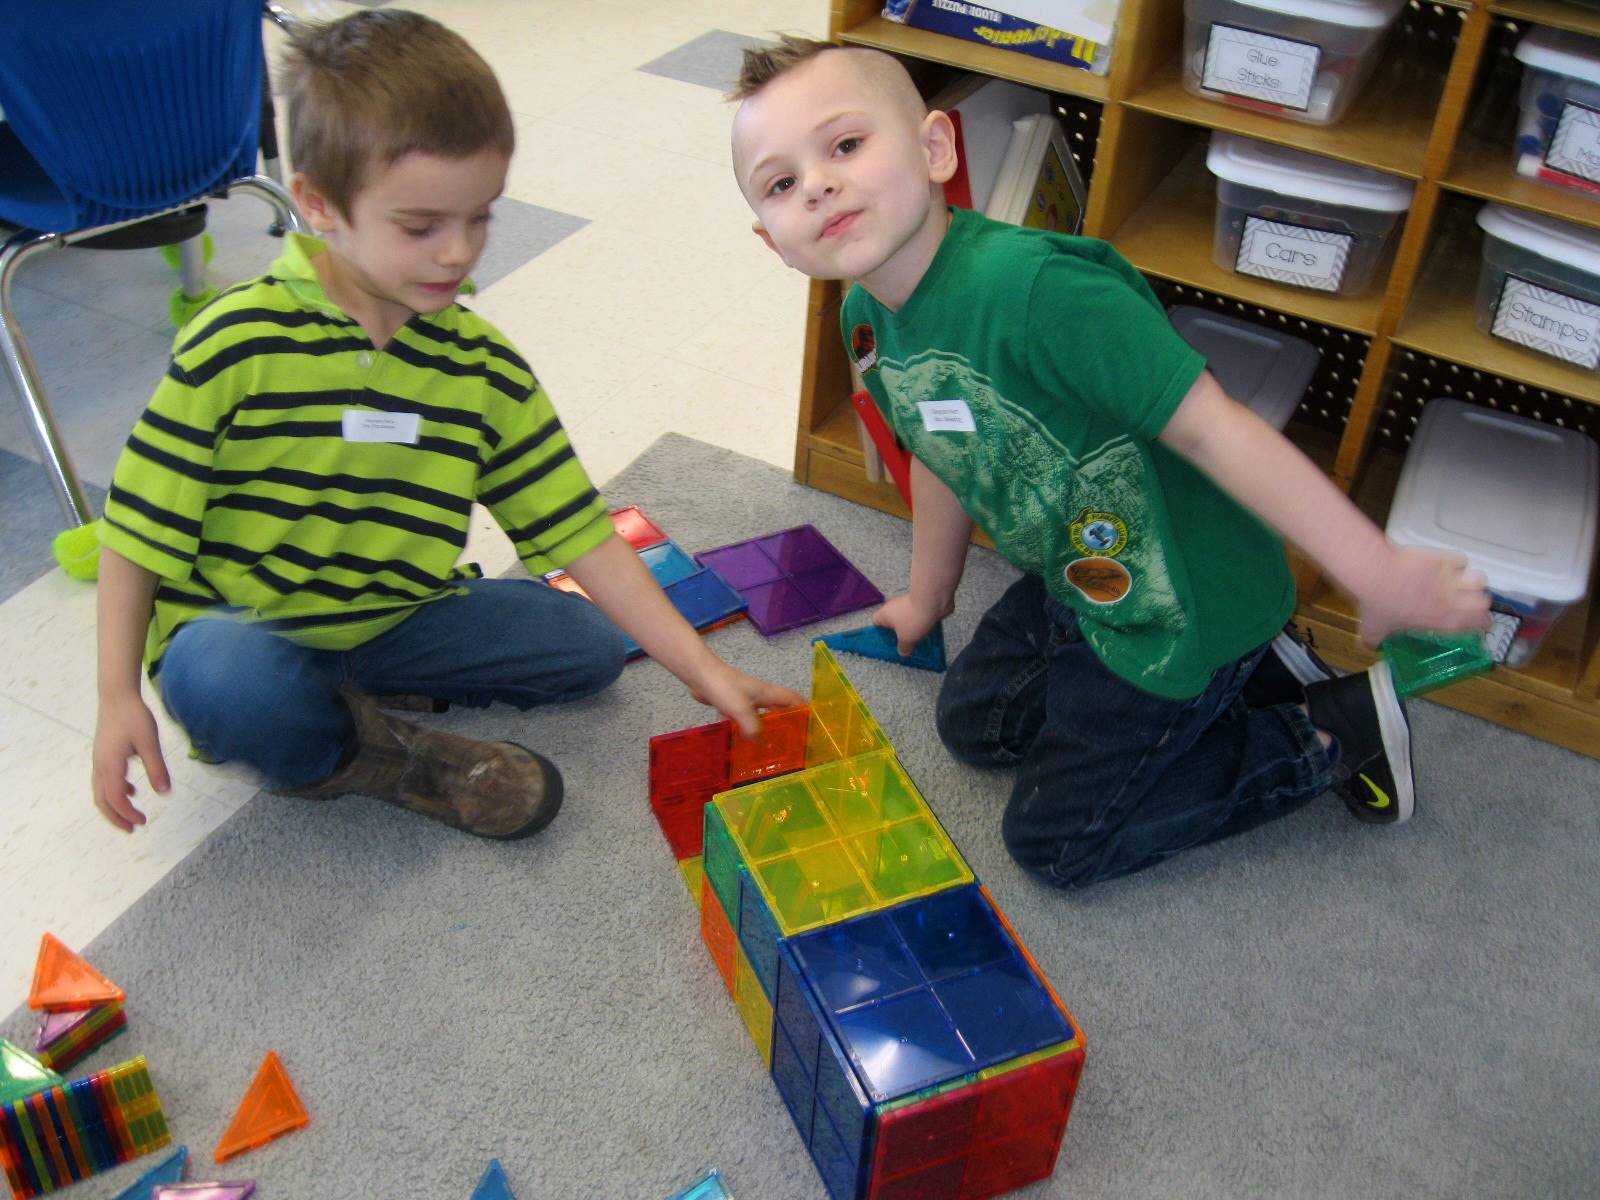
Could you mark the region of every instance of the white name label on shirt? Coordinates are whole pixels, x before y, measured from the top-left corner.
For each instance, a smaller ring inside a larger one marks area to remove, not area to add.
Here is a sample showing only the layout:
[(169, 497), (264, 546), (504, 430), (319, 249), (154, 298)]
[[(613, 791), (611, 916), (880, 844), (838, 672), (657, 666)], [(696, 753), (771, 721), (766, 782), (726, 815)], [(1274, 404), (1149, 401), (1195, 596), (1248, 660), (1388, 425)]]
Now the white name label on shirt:
[(933, 432), (976, 432), (976, 426), (967, 402), (959, 400), (943, 400), (939, 401), (922, 401), (918, 403), (926, 430)]
[(350, 442), (415, 444), (419, 441), (420, 416), (416, 414), (394, 413), (365, 410), (345, 410), (342, 415), (342, 430), (344, 439)]

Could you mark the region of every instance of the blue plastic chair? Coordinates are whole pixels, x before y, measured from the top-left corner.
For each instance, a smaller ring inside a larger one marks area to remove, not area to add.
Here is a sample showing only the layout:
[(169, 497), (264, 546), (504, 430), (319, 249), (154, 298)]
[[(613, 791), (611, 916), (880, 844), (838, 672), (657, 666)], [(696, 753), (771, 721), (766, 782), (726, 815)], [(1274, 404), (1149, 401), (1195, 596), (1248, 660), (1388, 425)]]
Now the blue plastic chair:
[(54, 422), (10, 302), (10, 283), (21, 263), (39, 252), (74, 244), (114, 250), (181, 244), (186, 280), (204, 271), (198, 250), (205, 217), (204, 201), (242, 191), (267, 201), (282, 228), (304, 229), (289, 193), (278, 182), (256, 172), (266, 91), (262, 0), (13, 0), (0, 0), (0, 26), (6, 42), (0, 63), (0, 220), (19, 229), (0, 248), (0, 352), (29, 416), (33, 434), (69, 521), (80, 527), (93, 519)]

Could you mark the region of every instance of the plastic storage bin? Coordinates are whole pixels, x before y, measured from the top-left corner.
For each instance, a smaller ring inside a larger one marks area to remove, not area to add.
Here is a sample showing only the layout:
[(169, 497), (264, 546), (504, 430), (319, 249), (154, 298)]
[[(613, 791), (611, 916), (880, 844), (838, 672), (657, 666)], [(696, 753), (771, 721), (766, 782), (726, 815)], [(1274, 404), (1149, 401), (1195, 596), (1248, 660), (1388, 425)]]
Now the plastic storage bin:
[(1309, 123), (1326, 124), (1338, 121), (1365, 83), (1377, 61), (1384, 37), (1406, 0), (1198, 0), (1185, 0), (1184, 85), (1194, 94)]
[(1477, 215), (1477, 222), (1486, 233), (1475, 308), (1476, 324), (1486, 333), (1592, 370), (1600, 366), (1600, 232), (1515, 208), (1486, 203)]
[(1347, 296), (1365, 294), (1380, 282), (1402, 214), (1410, 208), (1414, 185), (1409, 181), (1366, 168), (1219, 131), (1212, 136), (1206, 164), (1217, 179), (1217, 206), (1213, 257), (1221, 268), (1295, 286)]
[(1514, 165), (1519, 175), (1600, 196), (1600, 40), (1542, 27), (1522, 38), (1514, 55), (1524, 65)]
[(1600, 485), (1600, 447), (1585, 434), (1451, 399), (1435, 399), (1425, 405), (1403, 466), (1387, 525), (1388, 535), (1398, 544), (1459, 550), (1486, 575), (1494, 609), (1516, 626), (1504, 661), (1513, 667), (1529, 661), (1558, 617), (1587, 594), (1596, 539), (1597, 489)]
[(1309, 341), (1256, 324), (1194, 306), (1178, 305), (1168, 311), (1176, 332), (1206, 357), (1208, 367), (1228, 396), (1250, 408), (1281, 431), (1293, 415), (1319, 365), (1320, 351)]

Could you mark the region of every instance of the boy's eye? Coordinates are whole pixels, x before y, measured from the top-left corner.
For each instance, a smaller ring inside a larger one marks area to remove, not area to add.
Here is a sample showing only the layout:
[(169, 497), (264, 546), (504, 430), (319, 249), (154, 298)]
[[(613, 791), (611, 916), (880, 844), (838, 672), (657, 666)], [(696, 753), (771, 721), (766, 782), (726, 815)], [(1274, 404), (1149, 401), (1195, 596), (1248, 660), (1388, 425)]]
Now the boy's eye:
[(835, 152), (842, 155), (848, 155), (858, 148), (861, 143), (861, 138), (852, 136), (842, 139), (835, 148)]
[(479, 225), (484, 225), (489, 224), (492, 218), (492, 213), (487, 212), (476, 215), (473, 219), (473, 223)]
[(431, 223), (423, 226), (402, 225), (402, 230), (409, 236), (415, 238), (422, 238), (427, 236), (433, 232), (434, 227)]
[(768, 195), (775, 195), (780, 194), (789, 190), (794, 186), (795, 182), (794, 177), (782, 177), (773, 182), (768, 189)]

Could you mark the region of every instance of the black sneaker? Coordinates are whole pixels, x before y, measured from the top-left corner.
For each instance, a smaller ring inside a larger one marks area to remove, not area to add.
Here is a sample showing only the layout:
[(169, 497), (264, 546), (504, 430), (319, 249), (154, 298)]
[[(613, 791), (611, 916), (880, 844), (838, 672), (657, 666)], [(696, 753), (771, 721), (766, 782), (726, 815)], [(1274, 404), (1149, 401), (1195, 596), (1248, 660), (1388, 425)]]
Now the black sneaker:
[(1305, 702), (1305, 688), (1309, 685), (1338, 677), (1340, 673), (1321, 659), (1309, 645), (1301, 640), (1291, 626), (1287, 626), (1271, 642), (1247, 684), (1245, 691), (1245, 702), (1252, 707), (1263, 707), (1278, 704), (1299, 704)]
[(1312, 683), (1306, 687), (1306, 702), (1312, 724), (1333, 736), (1338, 750), (1335, 768), (1335, 788), (1355, 816), (1368, 823), (1395, 824), (1410, 819), (1415, 805), (1409, 725), (1385, 659), (1365, 672)]

